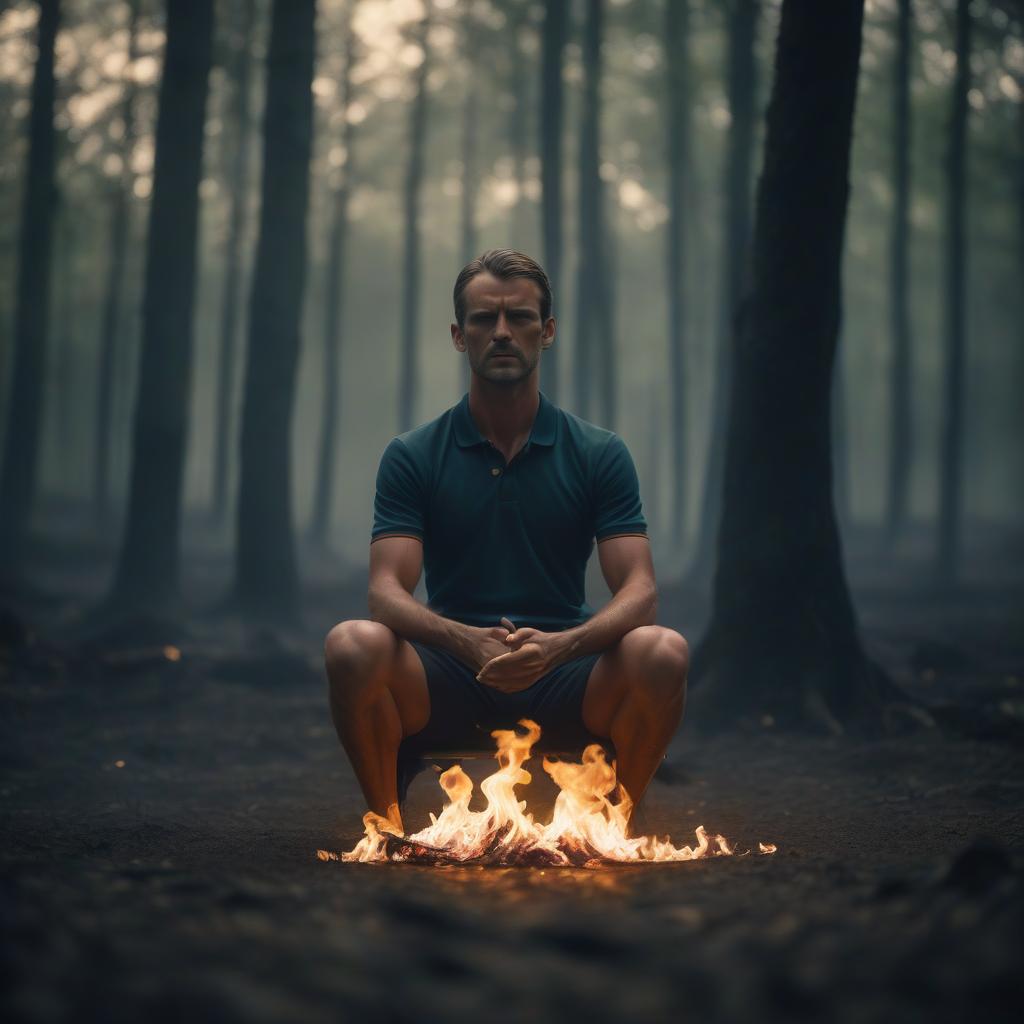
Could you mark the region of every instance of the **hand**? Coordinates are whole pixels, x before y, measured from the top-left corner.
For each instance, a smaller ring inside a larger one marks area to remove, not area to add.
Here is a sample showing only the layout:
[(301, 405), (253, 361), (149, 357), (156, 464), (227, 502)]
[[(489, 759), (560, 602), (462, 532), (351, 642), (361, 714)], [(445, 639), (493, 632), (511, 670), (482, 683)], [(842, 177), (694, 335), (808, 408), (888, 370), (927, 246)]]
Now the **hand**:
[(560, 633), (549, 633), (529, 627), (518, 629), (507, 619), (502, 618), (502, 625), (509, 631), (504, 641), (508, 648), (508, 652), (494, 657), (481, 667), (476, 677), (478, 681), (506, 693), (518, 692), (527, 688), (558, 664), (562, 648), (562, 642)]
[(463, 626), (463, 642), (459, 657), (477, 673), (489, 662), (500, 655), (507, 653), (509, 649), (505, 641), (509, 635), (511, 623), (506, 626), (483, 627)]

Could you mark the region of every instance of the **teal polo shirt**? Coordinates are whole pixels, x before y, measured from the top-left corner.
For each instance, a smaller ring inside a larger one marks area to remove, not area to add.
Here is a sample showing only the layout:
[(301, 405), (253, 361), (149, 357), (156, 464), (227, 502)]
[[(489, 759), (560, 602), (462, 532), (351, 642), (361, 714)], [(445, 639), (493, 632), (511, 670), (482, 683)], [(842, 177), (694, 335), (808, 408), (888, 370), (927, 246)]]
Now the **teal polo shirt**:
[(428, 606), (439, 615), (475, 626), (497, 625), (503, 615), (518, 625), (558, 631), (576, 626), (594, 614), (585, 599), (585, 570), (595, 542), (616, 535), (647, 535), (636, 470), (622, 438), (554, 406), (541, 392), (539, 408), (528, 441), (508, 464), (500, 451), (479, 433), (469, 408), (469, 395), (437, 418), (391, 440), (381, 459), (377, 476), (371, 542), (385, 536), (411, 536), (422, 540)]

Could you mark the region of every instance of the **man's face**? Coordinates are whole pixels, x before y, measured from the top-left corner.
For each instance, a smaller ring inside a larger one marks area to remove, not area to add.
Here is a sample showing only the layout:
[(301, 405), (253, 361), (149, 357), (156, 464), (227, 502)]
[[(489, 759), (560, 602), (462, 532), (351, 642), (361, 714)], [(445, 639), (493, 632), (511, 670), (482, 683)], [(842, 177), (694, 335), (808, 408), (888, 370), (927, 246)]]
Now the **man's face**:
[(472, 372), (486, 380), (496, 383), (517, 383), (528, 377), (538, 366), (541, 352), (554, 342), (555, 318), (541, 319), (541, 293), (537, 283), (527, 278), (517, 277), (502, 279), (483, 272), (472, 279), (464, 290), (465, 310), (463, 327), (451, 324), (453, 342), (457, 350), (467, 353)]

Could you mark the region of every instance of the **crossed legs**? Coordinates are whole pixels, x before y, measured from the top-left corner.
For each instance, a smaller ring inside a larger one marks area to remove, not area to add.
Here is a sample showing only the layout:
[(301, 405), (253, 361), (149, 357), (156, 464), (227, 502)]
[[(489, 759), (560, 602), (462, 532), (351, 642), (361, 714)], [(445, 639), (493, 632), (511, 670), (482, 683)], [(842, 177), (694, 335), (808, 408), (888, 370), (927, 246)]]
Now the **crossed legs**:
[[(430, 717), (430, 702), (423, 665), (413, 646), (382, 624), (365, 620), (351, 620), (337, 624), (326, 637), (325, 654), (332, 717), (341, 742), (351, 762), (369, 809), (389, 818), (399, 829), (402, 825), (397, 793), (397, 752), (402, 739), (424, 729)], [(619, 779), (636, 806), (640, 802), (683, 714), (688, 656), (686, 641), (675, 631), (654, 625), (635, 628), (600, 656), (591, 673), (583, 704), (584, 725), (597, 736), (610, 737), (616, 747)]]

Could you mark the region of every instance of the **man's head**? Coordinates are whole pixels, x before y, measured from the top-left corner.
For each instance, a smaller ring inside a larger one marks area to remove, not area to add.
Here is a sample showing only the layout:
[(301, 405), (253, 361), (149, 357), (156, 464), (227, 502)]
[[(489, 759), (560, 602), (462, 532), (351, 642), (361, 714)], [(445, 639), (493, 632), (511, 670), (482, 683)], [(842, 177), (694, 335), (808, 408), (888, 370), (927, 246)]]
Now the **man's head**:
[(553, 343), (555, 331), (550, 283), (544, 270), (527, 255), (511, 250), (490, 250), (468, 264), (458, 276), (453, 294), (456, 322), (450, 326), (456, 350), (466, 353), (473, 373), (489, 381), (515, 383), (526, 378), (537, 369), (541, 352)]

